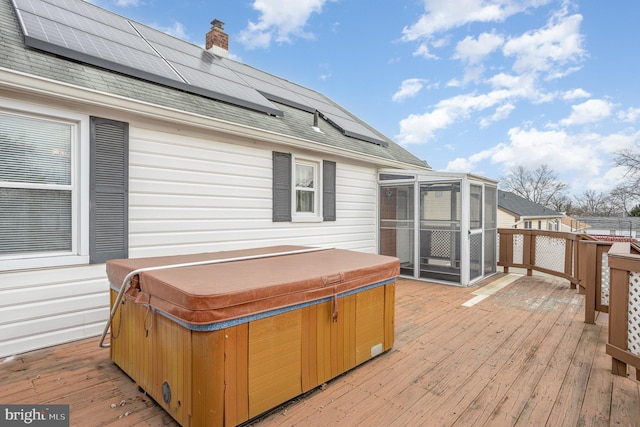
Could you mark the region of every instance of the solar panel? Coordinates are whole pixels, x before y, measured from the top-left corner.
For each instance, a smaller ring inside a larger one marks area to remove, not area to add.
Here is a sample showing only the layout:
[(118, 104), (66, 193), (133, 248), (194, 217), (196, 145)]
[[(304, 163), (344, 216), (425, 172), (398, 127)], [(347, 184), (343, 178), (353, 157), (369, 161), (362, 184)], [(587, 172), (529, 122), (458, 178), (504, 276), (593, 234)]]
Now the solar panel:
[(253, 87), (268, 99), (305, 111), (313, 113), (316, 109), (303, 99), (287, 89), (282, 85), (281, 80), (265, 72), (260, 71), (241, 63), (226, 59), (223, 59), (223, 64), (235, 72), (246, 82)]
[[(16, 8), (28, 46), (126, 74), (274, 115), (282, 115), (281, 111), (262, 95), (227, 68), (210, 60), (213, 55), (202, 57), (202, 49), (153, 29), (129, 21), (125, 18), (84, 2), (73, 0), (14, 0)], [(173, 58), (175, 63), (163, 56)], [(180, 53), (190, 49), (190, 53)]]
[(206, 51), (199, 47), (183, 41), (161, 32), (137, 23), (132, 23), (133, 26), (144, 39), (180, 76), (188, 86), (187, 90), (206, 96), (214, 94), (216, 99), (238, 104), (237, 100), (244, 100), (243, 106), (259, 106), (254, 108), (276, 115), (282, 115), (282, 112), (257, 91), (221, 62), (220, 58)]
[[(26, 41), (28, 45), (78, 60), (83, 60), (88, 57), (92, 57), (94, 65), (102, 66), (122, 72), (139, 71), (133, 75), (144, 78), (152, 69), (154, 74), (166, 79), (177, 79), (176, 74), (131, 28), (127, 29), (112, 27), (69, 11), (65, 14), (51, 5), (44, 3), (38, 13), (51, 17), (49, 18), (24, 10), (20, 14)], [(66, 21), (75, 23), (77, 28), (51, 20), (56, 17), (60, 19), (67, 15)], [(36, 6), (37, 1), (21, 0), (15, 0), (19, 8), (23, 4), (30, 6)], [(87, 32), (78, 28), (87, 28)], [(109, 39), (105, 36), (110, 33)]]
[(346, 111), (340, 108), (328, 98), (323, 95), (304, 87), (285, 81), (286, 87), (293, 93), (304, 100), (305, 103), (312, 105), (321, 113), (324, 118), (343, 132), (347, 136), (363, 140), (386, 147), (388, 144), (381, 136), (367, 127), (357, 120)]
[(223, 63), (238, 74), (249, 84), (269, 99), (299, 109), (310, 112), (320, 111), (326, 120), (339, 129), (347, 136), (384, 146), (388, 145), (385, 139), (362, 124), (344, 110), (340, 108), (328, 98), (319, 93), (249, 66), (231, 60), (225, 59)]
[(13, 0), (28, 46), (122, 73), (237, 105), (274, 115), (284, 114), (270, 100), (309, 112), (319, 111), (324, 118), (348, 136), (381, 145), (387, 146), (384, 138), (363, 124), (322, 94), (238, 62), (211, 54), (199, 47), (80, 0)]

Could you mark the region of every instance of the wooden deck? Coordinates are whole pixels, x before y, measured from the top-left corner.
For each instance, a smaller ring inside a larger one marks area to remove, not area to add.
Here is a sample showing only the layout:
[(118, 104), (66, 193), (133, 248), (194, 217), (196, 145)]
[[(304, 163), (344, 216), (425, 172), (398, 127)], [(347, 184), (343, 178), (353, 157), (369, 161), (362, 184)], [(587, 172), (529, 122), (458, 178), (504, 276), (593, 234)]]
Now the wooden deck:
[[(595, 326), (584, 323), (583, 297), (570, 289), (567, 281), (541, 276), (523, 276), (481, 301), (476, 296), (480, 287), (463, 288), (399, 280), (396, 291), (396, 335), (393, 349), (314, 390), (279, 407), (248, 424), (254, 426), (298, 425), (475, 426), (547, 425), (552, 426), (640, 426), (640, 383), (629, 377), (611, 375), (611, 358), (604, 353), (608, 330), (607, 315), (600, 315)], [(109, 350), (98, 348), (96, 338), (30, 353), (0, 361), (0, 403), (40, 404), (49, 403), (70, 404), (71, 426), (172, 426), (176, 423), (109, 360)]]

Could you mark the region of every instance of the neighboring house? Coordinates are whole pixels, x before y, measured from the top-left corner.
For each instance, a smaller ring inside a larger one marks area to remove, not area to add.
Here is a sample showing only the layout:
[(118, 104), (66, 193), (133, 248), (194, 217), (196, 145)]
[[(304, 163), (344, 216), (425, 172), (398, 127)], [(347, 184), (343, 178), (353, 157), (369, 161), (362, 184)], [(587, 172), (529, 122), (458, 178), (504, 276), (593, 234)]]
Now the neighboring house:
[(611, 239), (613, 236), (631, 238), (637, 240), (640, 232), (640, 217), (576, 217), (576, 219), (583, 223), (588, 224), (588, 228), (583, 231), (590, 235), (604, 239)]
[(503, 228), (534, 229), (554, 231), (559, 231), (561, 222), (564, 215), (510, 192), (498, 190), (498, 227)]
[(332, 247), (375, 253), (378, 249), (378, 169), (430, 170), (428, 165), (321, 94), (226, 58), (225, 35), (218, 20), (207, 37), (214, 44), (213, 53), (79, 0), (54, 3), (35, 0), (0, 0), (0, 191), (0, 357), (99, 334), (108, 316), (109, 300), (104, 261), (111, 258), (161, 256), (287, 244)]
[[(433, 217), (429, 236), (442, 240), (438, 268), (446, 264), (456, 269), (462, 285), (495, 271), (495, 255), (479, 251), (468, 261), (469, 248), (482, 248), (483, 235), (495, 243), (495, 182), (462, 174), (434, 174), (428, 165), (320, 93), (229, 59), (226, 33), (218, 20), (206, 38), (208, 51), (82, 1), (0, 0), (0, 199), (0, 357), (99, 334), (108, 318), (109, 296), (104, 262), (109, 259), (175, 255), (288, 244), (340, 248), (372, 253), (382, 252), (381, 234), (385, 234), (384, 252), (419, 262), (419, 254), (407, 255), (419, 245), (404, 225), (409, 216), (419, 225), (411, 188), (425, 200), (449, 200), (443, 215), (423, 203), (422, 214)], [(380, 221), (382, 202), (394, 224), (392, 229)], [(459, 237), (473, 228), (473, 245)], [(430, 279), (416, 268), (413, 277)]]
[(586, 223), (581, 221), (576, 218), (569, 216), (565, 215), (562, 219), (560, 231), (564, 232), (577, 233), (585, 233), (590, 226)]

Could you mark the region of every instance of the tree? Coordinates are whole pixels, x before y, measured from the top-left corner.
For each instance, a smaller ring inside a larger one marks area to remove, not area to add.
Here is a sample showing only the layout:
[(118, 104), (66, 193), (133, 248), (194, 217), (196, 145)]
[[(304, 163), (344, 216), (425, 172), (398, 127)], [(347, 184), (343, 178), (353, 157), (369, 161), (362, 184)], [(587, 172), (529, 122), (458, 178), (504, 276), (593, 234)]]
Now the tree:
[(551, 198), (547, 207), (555, 211), (560, 213), (564, 213), (567, 215), (572, 215), (574, 210), (573, 206), (574, 202), (570, 197), (563, 193), (560, 193), (555, 195)]
[(529, 169), (523, 166), (518, 166), (511, 169), (505, 177), (500, 178), (500, 186), (504, 189), (514, 193), (528, 200), (553, 209), (558, 201), (562, 200), (563, 193), (567, 186), (564, 182), (560, 181), (556, 173), (545, 164), (534, 170)]
[(634, 217), (640, 217), (640, 205), (635, 205), (629, 212), (629, 216)]
[(633, 206), (637, 205), (640, 198), (637, 193), (637, 189), (631, 185), (626, 183), (613, 189), (610, 193), (611, 204), (616, 207), (617, 211), (624, 216), (629, 215)]
[(615, 165), (621, 167), (625, 168), (625, 177), (627, 180), (624, 185), (624, 189), (630, 194), (640, 198), (640, 144), (636, 144), (636, 146), (632, 148), (618, 151), (614, 159)]
[(575, 211), (576, 214), (582, 216), (610, 216), (619, 212), (618, 206), (614, 203), (612, 203), (612, 199), (609, 194), (601, 192), (597, 192), (594, 190), (586, 190), (583, 194), (575, 197), (576, 202)]

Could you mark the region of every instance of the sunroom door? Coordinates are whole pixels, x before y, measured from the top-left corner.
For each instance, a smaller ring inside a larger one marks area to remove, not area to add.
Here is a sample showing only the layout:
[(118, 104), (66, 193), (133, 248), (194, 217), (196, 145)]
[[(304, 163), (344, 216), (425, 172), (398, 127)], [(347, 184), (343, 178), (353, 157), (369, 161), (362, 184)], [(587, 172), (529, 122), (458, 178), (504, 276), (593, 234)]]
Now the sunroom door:
[(420, 278), (430, 279), (455, 283), (460, 283), (461, 278), (461, 182), (420, 183), (420, 231), (419, 236), (420, 258)]
[(470, 184), (470, 190), (469, 217), (470, 221), (469, 228), (469, 277), (471, 281), (482, 276), (483, 270), (483, 243), (484, 239), (483, 228), (483, 187), (480, 185)]
[(497, 192), (496, 188), (488, 185), (470, 184), (470, 191), (469, 216), (469, 275), (470, 281), (495, 273), (496, 269), (497, 243), (497, 213), (496, 202)]
[(401, 275), (414, 276), (414, 207), (413, 184), (410, 185), (388, 186), (381, 187), (380, 196), (380, 254), (398, 257), (401, 264)]

